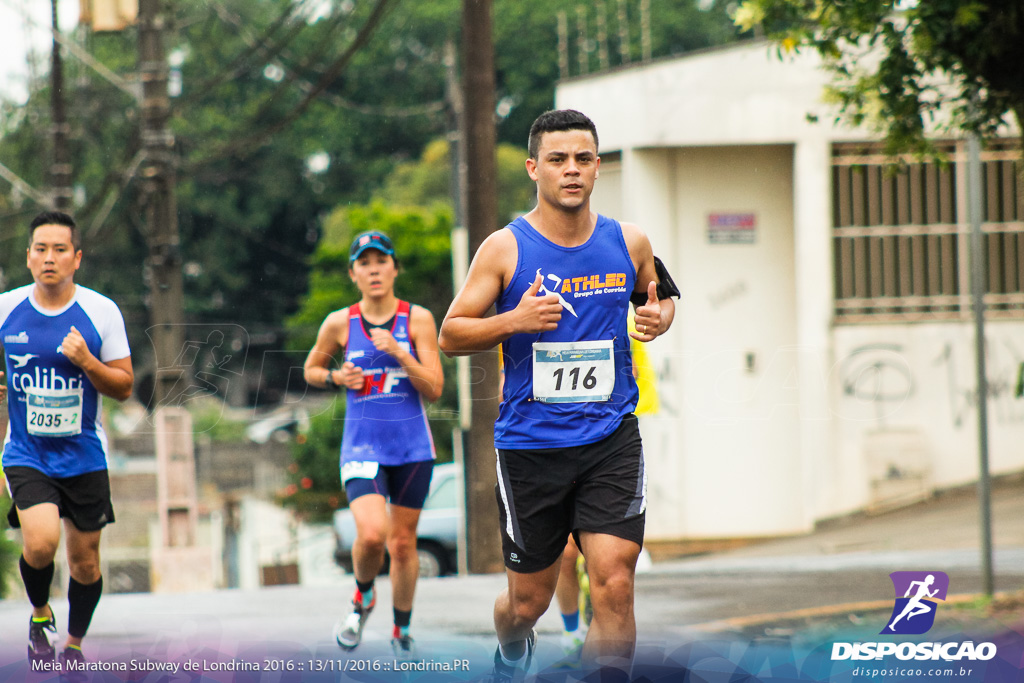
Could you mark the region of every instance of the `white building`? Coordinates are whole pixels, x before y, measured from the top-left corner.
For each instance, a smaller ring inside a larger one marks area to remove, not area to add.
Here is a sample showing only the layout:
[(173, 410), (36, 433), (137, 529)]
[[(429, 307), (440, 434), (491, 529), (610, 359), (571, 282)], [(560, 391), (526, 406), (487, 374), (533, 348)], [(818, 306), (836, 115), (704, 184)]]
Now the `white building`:
[[(597, 123), (602, 161), (594, 203), (597, 210), (644, 227), (683, 292), (672, 331), (649, 347), (660, 377), (661, 414), (643, 419), (649, 478), (648, 538), (652, 540), (745, 537), (803, 532), (825, 518), (909, 499), (977, 479), (978, 449), (974, 340), (968, 269), (968, 220), (962, 142), (950, 141), (955, 167), (915, 164), (896, 176), (886, 174), (871, 132), (835, 125), (836, 113), (821, 101), (828, 76), (812, 53), (782, 62), (767, 43), (750, 43), (560, 83), (556, 107), (580, 109)], [(986, 247), (989, 259), (987, 342), (990, 470), (995, 474), (1024, 470), (1024, 400), (1012, 396), (1018, 367), (1024, 360), (1024, 221), (1012, 180), (1017, 154), (997, 147), (983, 154), (986, 184)]]

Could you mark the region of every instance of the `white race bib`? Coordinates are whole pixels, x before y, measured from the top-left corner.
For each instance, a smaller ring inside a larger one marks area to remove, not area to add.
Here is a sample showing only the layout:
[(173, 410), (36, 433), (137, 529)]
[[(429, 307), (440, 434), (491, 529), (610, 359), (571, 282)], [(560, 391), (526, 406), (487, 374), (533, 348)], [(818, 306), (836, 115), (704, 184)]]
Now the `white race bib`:
[(343, 484), (349, 480), (354, 478), (369, 479), (374, 479), (378, 473), (379, 463), (375, 461), (351, 461), (343, 464), (341, 468), (341, 478)]
[(82, 417), (83, 391), (81, 387), (65, 389), (46, 389), (25, 387), (27, 417), (26, 422), (27, 430), (30, 435), (41, 437), (68, 437), (80, 434), (82, 430)]
[(613, 340), (533, 343), (533, 394), (535, 400), (547, 403), (591, 402), (607, 401), (611, 396), (615, 381)]

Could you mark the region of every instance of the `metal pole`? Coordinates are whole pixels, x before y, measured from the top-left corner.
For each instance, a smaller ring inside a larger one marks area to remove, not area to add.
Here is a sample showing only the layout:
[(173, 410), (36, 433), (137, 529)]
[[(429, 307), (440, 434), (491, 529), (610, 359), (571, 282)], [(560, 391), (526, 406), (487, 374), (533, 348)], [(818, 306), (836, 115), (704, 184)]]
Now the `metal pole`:
[[(466, 206), (465, 196), (466, 180), (465, 146), (463, 140), (465, 125), (463, 96), (459, 84), (457, 65), (457, 51), (453, 42), (449, 41), (445, 46), (444, 58), (446, 69), (446, 97), (449, 107), (449, 155), (451, 170), (451, 190), (454, 213), (454, 226), (451, 233), (451, 244), (453, 291), (458, 293), (465, 279), (469, 264), (468, 246), (468, 231), (465, 226)], [(467, 468), (465, 455), (466, 445), (466, 435), (472, 426), (472, 401), (470, 377), (470, 356), (458, 356), (456, 361), (459, 419), (459, 425), (452, 430), (453, 459), (457, 467), (457, 504), (459, 523), (456, 541), (457, 570), (459, 575), (466, 575), (469, 571), (468, 547), (469, 541), (466, 476)]]
[(163, 45), (163, 33), (166, 28), (166, 13), (161, 0), (140, 0), (138, 13), (139, 69), (142, 88), (141, 124), (144, 159), (141, 165), (143, 205), (149, 252), (147, 263), (151, 333), (155, 349), (155, 405), (164, 405), (183, 375), (184, 369), (173, 364), (184, 344), (183, 285), (175, 190), (174, 138), (167, 125), (170, 114), (168, 87), (168, 67)]
[(618, 4), (617, 9), (618, 28), (619, 34), (619, 46), (620, 60), (621, 64), (629, 64), (631, 60), (630, 51), (630, 43), (628, 17), (625, 0), (617, 0)]
[(642, 57), (643, 61), (647, 62), (651, 60), (652, 56), (651, 24), (650, 5), (650, 0), (641, 0), (640, 6), (641, 20), (641, 35)]
[(982, 229), (982, 172), (980, 158), (980, 141), (977, 135), (972, 133), (968, 139), (968, 174), (969, 212), (971, 227), (971, 282), (976, 342), (977, 405), (978, 413), (979, 473), (978, 491), (981, 532), (981, 565), (984, 594), (991, 596), (994, 592), (994, 582), (992, 561), (991, 492), (989, 471), (987, 398), (988, 392), (985, 358), (984, 312), (985, 268)]
[(50, 169), (50, 182), (54, 207), (61, 211), (70, 211), (72, 202), (71, 173), (72, 169), (68, 147), (68, 139), (70, 127), (67, 121), (64, 99), (64, 91), (63, 66), (60, 43), (56, 37), (59, 33), (58, 12), (58, 0), (51, 0), (51, 21), (53, 32), (51, 59), (51, 106), (53, 153)]
[(589, 58), (587, 30), (586, 8), (582, 5), (577, 5), (576, 9), (577, 31), (577, 54), (579, 73), (583, 76), (589, 72)]
[(566, 79), (570, 76), (569, 69), (569, 49), (568, 26), (567, 15), (564, 10), (559, 10), (557, 17), (558, 50), (559, 60), (559, 74), (561, 79)]
[[(466, 207), (466, 223), (469, 233), (469, 253), (475, 254), (483, 240), (498, 227), (495, 110), (495, 79), (491, 11), (491, 0), (463, 0), (463, 93), (465, 120), (464, 137), (467, 186), (463, 195)], [(473, 419), (466, 445), (467, 522), (469, 537), (469, 569), (476, 574), (502, 571), (500, 542), (494, 523), (496, 473), (494, 463), (493, 425), (498, 415), (498, 360), (493, 350), (473, 355), (474, 374), (478, 380), (472, 385)]]
[(598, 58), (601, 70), (606, 71), (610, 68), (608, 41), (607, 14), (607, 7), (603, 0), (596, 3), (595, 9), (596, 13)]

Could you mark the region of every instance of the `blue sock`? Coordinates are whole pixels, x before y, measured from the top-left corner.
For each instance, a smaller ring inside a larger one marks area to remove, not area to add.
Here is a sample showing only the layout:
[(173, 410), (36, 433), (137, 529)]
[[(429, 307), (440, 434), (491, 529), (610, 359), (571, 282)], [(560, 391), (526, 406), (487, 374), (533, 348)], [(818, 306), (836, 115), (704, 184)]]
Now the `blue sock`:
[(562, 620), (563, 620), (564, 630), (569, 632), (576, 631), (579, 627), (579, 610), (570, 614), (561, 614)]

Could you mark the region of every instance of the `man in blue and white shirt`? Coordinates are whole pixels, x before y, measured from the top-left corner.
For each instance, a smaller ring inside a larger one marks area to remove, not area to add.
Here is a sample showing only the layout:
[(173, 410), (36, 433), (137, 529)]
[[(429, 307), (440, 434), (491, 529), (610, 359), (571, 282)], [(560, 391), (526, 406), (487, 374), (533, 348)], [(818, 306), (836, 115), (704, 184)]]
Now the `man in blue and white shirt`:
[(73, 281), (82, 259), (79, 233), (72, 216), (59, 212), (43, 212), (32, 221), (27, 263), (35, 283), (0, 294), (0, 335), (5, 353), (7, 385), (0, 398), (7, 397), (9, 424), (3, 451), (4, 472), (13, 502), (8, 518), (12, 526), (21, 528), (24, 541), (20, 569), (33, 610), (28, 649), (30, 660), (54, 660), (56, 625), (48, 598), (63, 517), (68, 564), (70, 568), (68, 638), (60, 659), (63, 669), (77, 669), (64, 663), (82, 659), (80, 646), (102, 592), (99, 558), (100, 530), (114, 519), (107, 468), (107, 440), (101, 422), (101, 394), (123, 401), (131, 395), (134, 376), (123, 318), (115, 302)]

